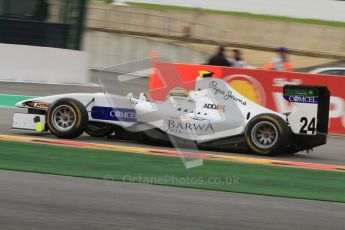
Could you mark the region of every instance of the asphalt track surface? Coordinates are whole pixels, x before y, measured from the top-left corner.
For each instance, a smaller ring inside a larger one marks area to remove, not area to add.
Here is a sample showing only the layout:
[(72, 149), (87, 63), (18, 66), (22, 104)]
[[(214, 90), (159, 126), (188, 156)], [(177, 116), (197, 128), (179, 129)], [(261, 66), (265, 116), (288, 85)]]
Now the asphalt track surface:
[(313, 230), (318, 229), (344, 229), (345, 223), (345, 204), (292, 199), (230, 193), (149, 185), (87, 179), (49, 175), (4, 171), (0, 171), (0, 222), (2, 230), (22, 229), (31, 230), (42, 229), (46, 230), (57, 229), (93, 229), (146, 229), (150, 230), (177, 229), (199, 230), (204, 229), (256, 229), (260, 230), (295, 229)]
[[(7, 171), (0, 170), (0, 229), (172, 229), (344, 229), (345, 223), (345, 204), (240, 194), (139, 184), (135, 184), (57, 176)], [(274, 159), (345, 165), (344, 137), (330, 137), (327, 145), (316, 149), (313, 153), (307, 154), (303, 153), (279, 156)], [(98, 92), (102, 90), (95, 87), (65, 86), (9, 83), (0, 83), (0, 94), (34, 95), (38, 96), (74, 92)], [(53, 138), (51, 135), (30, 133), (10, 130), (12, 112), (17, 111), (12, 108), (0, 108), (0, 134), (39, 136)], [(99, 143), (136, 146), (154, 148), (153, 145), (105, 139), (98, 139), (82, 136), (77, 140)], [(252, 155), (244, 154), (226, 153), (214, 151), (201, 151), (211, 153), (256, 157)], [(135, 82), (143, 87), (146, 83), (140, 82)], [(170, 149), (172, 147), (154, 147)]]

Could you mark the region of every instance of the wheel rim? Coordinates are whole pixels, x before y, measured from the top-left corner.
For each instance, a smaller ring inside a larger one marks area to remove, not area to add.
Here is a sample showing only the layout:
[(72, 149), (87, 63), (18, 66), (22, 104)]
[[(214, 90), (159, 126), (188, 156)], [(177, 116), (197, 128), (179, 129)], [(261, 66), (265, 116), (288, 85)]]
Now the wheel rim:
[(54, 109), (52, 116), (53, 125), (57, 130), (62, 131), (67, 131), (71, 130), (74, 126), (76, 122), (76, 114), (75, 110), (71, 107), (67, 105), (61, 105)]
[(257, 123), (253, 128), (251, 134), (252, 139), (255, 145), (261, 148), (266, 149), (271, 147), (277, 142), (278, 136), (278, 131), (276, 127), (271, 122), (265, 121), (264, 121)]

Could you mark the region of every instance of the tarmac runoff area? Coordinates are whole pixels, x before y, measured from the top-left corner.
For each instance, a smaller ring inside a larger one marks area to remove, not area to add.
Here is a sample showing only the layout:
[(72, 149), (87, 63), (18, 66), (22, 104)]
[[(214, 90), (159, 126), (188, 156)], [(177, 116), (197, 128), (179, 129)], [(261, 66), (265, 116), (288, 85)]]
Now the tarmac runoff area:
[(345, 204), (339, 203), (261, 196), (191, 189), (118, 182), (107, 182), (100, 180), (87, 179), (0, 170), (0, 217), (1, 229), (12, 230), (26, 229), (31, 230), (43, 229), (47, 230), (64, 229), (78, 229), (89, 230), (100, 229), (104, 230), (125, 229), (145, 229), (149, 230), (176, 229), (196, 230), (205, 229), (236, 229), (281, 230), (300, 229), (308, 230), (325, 229), (343, 230), (345, 223)]
[[(107, 181), (48, 175), (0, 170), (0, 198), (1, 202), (0, 213), (0, 222), (3, 229), (98, 229), (230, 229), (338, 229), (342, 229), (345, 224), (345, 205), (341, 203), (324, 202), (295, 199), (271, 197), (191, 189)], [(259, 157), (246, 154), (227, 153), (212, 151), (201, 151), (207, 154), (215, 154), (227, 157), (238, 157), (279, 161), (292, 161), (331, 165), (345, 165), (345, 154), (343, 150), (344, 137), (330, 137), (327, 145), (316, 149), (313, 153), (307, 154), (303, 153), (273, 157)], [(34, 92), (36, 96), (72, 92), (98, 91), (93, 86), (88, 89), (75, 86), (53, 86), (54, 90), (45, 89), (51, 86), (30, 85), (30, 89), (24, 84), (17, 87), (7, 87), (4, 91), (0, 85), (0, 92), (5, 93), (31, 95), (24, 91)], [(0, 108), (0, 133), (7, 135), (19, 135), (25, 138), (49, 139), (54, 140), (51, 135), (41, 135), (10, 130), (11, 114), (16, 110), (12, 108)], [(101, 144), (150, 149), (155, 147), (148, 144), (142, 144), (105, 139), (95, 139), (83, 135), (77, 142), (89, 142), (93, 144)], [(169, 147), (158, 148), (170, 152), (174, 150)]]

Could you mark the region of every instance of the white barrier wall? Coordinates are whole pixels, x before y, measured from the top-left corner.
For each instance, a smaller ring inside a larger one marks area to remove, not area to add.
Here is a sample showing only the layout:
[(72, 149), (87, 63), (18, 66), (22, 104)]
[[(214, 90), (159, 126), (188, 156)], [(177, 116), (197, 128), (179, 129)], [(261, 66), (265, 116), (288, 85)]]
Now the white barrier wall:
[(0, 80), (36, 82), (57, 83), (89, 83), (88, 60), (87, 52), (64, 49), (51, 48), (47, 47), (41, 47), (21, 45), (4, 44), (0, 44)]

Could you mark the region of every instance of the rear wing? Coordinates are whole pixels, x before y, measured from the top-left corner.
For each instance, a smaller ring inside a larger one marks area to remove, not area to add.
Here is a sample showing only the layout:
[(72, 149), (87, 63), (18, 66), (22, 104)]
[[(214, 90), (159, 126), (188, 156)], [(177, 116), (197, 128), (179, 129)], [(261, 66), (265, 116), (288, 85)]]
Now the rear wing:
[(288, 120), (291, 127), (293, 133), (297, 134), (306, 135), (315, 135), (318, 133), (328, 134), (329, 107), (330, 103), (330, 93), (327, 87), (323, 86), (295, 85), (285, 85), (283, 91), (283, 95), (284, 99), (292, 103), (298, 108), (288, 116)]
[(296, 107), (294, 111), (286, 117), (292, 131), (291, 138), (291, 142), (290, 147), (294, 152), (311, 149), (314, 147), (326, 144), (327, 140), (329, 115), (330, 93), (327, 87), (323, 86), (295, 85), (285, 85), (283, 91), (284, 99), (293, 103)]

